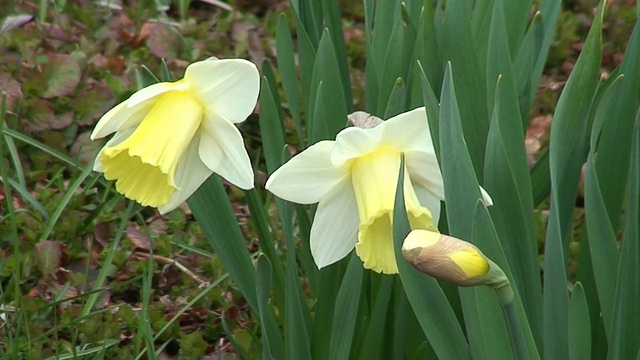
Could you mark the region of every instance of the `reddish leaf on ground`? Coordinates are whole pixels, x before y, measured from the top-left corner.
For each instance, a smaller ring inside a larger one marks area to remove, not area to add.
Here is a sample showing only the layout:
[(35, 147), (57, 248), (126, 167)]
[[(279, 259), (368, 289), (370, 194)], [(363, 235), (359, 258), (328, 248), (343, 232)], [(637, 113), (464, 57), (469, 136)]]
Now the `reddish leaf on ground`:
[(81, 70), (79, 65), (71, 56), (63, 54), (51, 54), (42, 69), (42, 75), (45, 82), (43, 91), (41, 96), (48, 99), (71, 94), (76, 88), (81, 79)]

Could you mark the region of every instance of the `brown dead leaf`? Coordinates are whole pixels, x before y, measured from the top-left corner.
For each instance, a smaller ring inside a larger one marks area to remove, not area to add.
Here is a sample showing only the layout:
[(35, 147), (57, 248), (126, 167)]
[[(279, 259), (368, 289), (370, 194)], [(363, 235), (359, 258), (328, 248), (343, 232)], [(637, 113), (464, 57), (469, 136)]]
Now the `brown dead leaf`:
[(46, 240), (35, 244), (35, 252), (38, 265), (44, 279), (49, 279), (60, 267), (62, 263), (63, 251), (63, 244), (57, 241)]
[(107, 247), (111, 240), (110, 239), (110, 227), (108, 223), (104, 222), (100, 222), (95, 225), (94, 230), (94, 239), (103, 247)]
[(17, 15), (7, 16), (4, 20), (0, 26), (0, 35), (4, 33), (20, 27), (29, 22), (33, 17), (33, 15), (19, 14)]
[(127, 237), (129, 238), (136, 247), (141, 249), (148, 250), (152, 248), (155, 249), (155, 246), (149, 238), (143, 234), (133, 225), (129, 225), (126, 230)]

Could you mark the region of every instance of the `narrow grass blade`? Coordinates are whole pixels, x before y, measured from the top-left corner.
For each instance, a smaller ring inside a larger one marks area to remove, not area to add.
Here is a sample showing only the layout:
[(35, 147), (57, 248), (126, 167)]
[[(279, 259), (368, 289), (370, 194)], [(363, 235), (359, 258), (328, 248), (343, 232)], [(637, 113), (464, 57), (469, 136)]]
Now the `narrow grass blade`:
[(86, 166), (82, 172), (78, 176), (69, 186), (64, 195), (61, 199), (57, 206), (55, 211), (51, 215), (46, 224), (45, 228), (42, 232), (39, 238), (39, 241), (43, 241), (48, 239), (62, 213), (66, 208), (71, 199), (75, 194), (78, 189), (89, 175), (93, 172), (93, 164), (89, 164), (91, 165)]

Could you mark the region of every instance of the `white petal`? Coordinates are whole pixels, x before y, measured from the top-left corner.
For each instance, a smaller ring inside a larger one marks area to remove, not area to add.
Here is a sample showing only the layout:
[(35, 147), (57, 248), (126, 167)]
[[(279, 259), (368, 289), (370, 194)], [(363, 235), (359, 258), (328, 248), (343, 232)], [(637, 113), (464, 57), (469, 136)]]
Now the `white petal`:
[(104, 172), (102, 165), (99, 159), (101, 155), (106, 148), (115, 146), (119, 144), (128, 138), (135, 130), (135, 128), (129, 128), (122, 131), (119, 131), (109, 140), (106, 143), (101, 149), (96, 156), (94, 163), (93, 171), (100, 172)]
[(482, 198), (483, 199), (481, 199), (484, 205), (488, 207), (489, 206), (493, 206), (493, 201), (491, 197), (486, 191), (484, 188), (480, 187), (479, 186)]
[(414, 184), (414, 189), (419, 200), (421, 205), (427, 208), (430, 212), (434, 222), (434, 226), (437, 228), (441, 211), (441, 199), (435, 195), (426, 188), (419, 185)]
[(210, 59), (192, 64), (186, 69), (185, 78), (191, 89), (205, 106), (225, 119), (234, 123), (242, 122), (252, 113), (257, 101), (260, 84), (259, 72), (254, 64), (242, 59), (229, 59), (225, 60)]
[(175, 184), (179, 189), (172, 196), (170, 202), (158, 208), (160, 213), (164, 214), (174, 209), (179, 206), (189, 198), (213, 172), (200, 160), (198, 149), (198, 141), (193, 141), (186, 150), (181, 162), (176, 170), (175, 179)]
[(200, 133), (199, 155), (201, 160), (209, 169), (218, 174), (231, 183), (243, 189), (247, 190), (253, 188), (254, 184), (254, 173), (247, 153), (244, 147), (243, 139), (239, 131), (235, 125), (221, 118), (217, 118), (213, 115), (209, 115), (203, 123), (203, 127)]
[(133, 107), (139, 104), (148, 100), (156, 97), (166, 92), (173, 90), (179, 90), (185, 88), (184, 81), (179, 81), (174, 83), (163, 82), (150, 85), (135, 92), (126, 102), (128, 107)]
[(405, 155), (405, 162), (412, 181), (413, 183), (421, 186), (427, 189), (441, 200), (445, 200), (443, 180), (437, 161), (435, 154), (433, 155), (421, 152), (407, 152)]
[(422, 107), (400, 114), (385, 121), (383, 125), (383, 129), (382, 144), (391, 146), (405, 152), (412, 151), (420, 151), (432, 154), (435, 154), (431, 137), (425, 108)]
[(356, 245), (359, 223), (357, 207), (351, 184), (349, 179), (345, 179), (339, 184), (319, 203), (312, 225), (310, 237), (310, 246), (312, 255), (318, 267), (322, 268), (338, 261), (348, 255)]
[(343, 166), (348, 160), (359, 157), (369, 152), (374, 150), (380, 145), (382, 137), (383, 124), (372, 128), (366, 128), (350, 127), (343, 130), (337, 134), (334, 148), (331, 154), (331, 161), (334, 166)]
[(135, 104), (135, 106), (129, 107), (127, 101), (120, 103), (102, 116), (96, 125), (91, 135), (91, 139), (93, 140), (104, 137), (116, 131), (122, 131), (129, 128), (136, 127), (144, 118), (155, 103), (155, 99), (150, 99), (147, 101)]
[(330, 158), (331, 150), (334, 145), (333, 141), (325, 140), (314, 144), (295, 156), (275, 171), (269, 178), (266, 184), (266, 188), (275, 195), (288, 201), (303, 204), (311, 204), (319, 202), (334, 188), (349, 175), (345, 167), (335, 168), (331, 163)]

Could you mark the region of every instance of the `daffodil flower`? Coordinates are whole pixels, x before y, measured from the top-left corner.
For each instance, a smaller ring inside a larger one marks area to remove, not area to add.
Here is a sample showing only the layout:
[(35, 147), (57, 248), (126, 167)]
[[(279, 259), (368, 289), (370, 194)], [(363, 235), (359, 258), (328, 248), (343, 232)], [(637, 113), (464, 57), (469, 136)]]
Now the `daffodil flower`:
[(407, 175), (403, 184), (408, 218), (412, 229), (423, 229), (435, 231), (440, 213), (440, 201), (444, 199), (443, 182), (430, 135), (425, 109), (421, 107), (384, 121), (360, 112), (349, 117), (357, 126), (346, 128), (338, 134), (335, 141), (321, 141), (309, 147), (275, 171), (267, 181), (266, 188), (279, 197), (289, 201), (304, 204), (319, 203), (311, 229), (310, 248), (315, 261), (319, 268), (329, 265), (345, 257), (355, 248), (366, 269), (389, 274), (398, 272), (393, 250), (392, 231), (393, 206), (402, 152), (405, 156), (405, 171)]
[(117, 191), (145, 206), (158, 207), (161, 213), (165, 213), (179, 206), (214, 172), (240, 188), (249, 189), (253, 187), (254, 175), (241, 135), (235, 124), (244, 121), (252, 112), (255, 106), (259, 89), (259, 74), (255, 65), (245, 60), (239, 59), (220, 60), (213, 58), (194, 63), (187, 67), (184, 78), (178, 81), (157, 83), (140, 90), (105, 114), (98, 122), (91, 136), (92, 140), (116, 133), (100, 151), (94, 165), (94, 171), (103, 172), (106, 179), (115, 180)]

